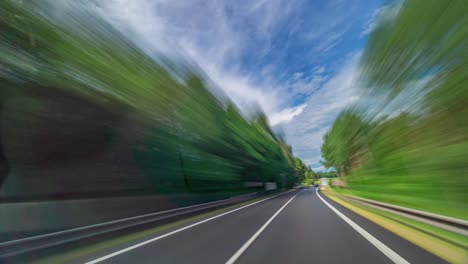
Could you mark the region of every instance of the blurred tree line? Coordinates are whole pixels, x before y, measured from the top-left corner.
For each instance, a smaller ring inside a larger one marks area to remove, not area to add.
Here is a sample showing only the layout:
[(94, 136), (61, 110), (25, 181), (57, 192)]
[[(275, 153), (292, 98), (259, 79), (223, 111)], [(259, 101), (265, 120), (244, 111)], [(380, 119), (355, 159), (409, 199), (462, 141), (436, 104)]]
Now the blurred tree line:
[(316, 172), (312, 170), (309, 166), (305, 165), (301, 159), (296, 157), (294, 159), (294, 168), (297, 181), (307, 186), (313, 184), (314, 181), (322, 177), (330, 177), (330, 173)]
[(374, 30), (364, 51), (361, 64), (361, 82), (364, 98), (354, 106), (339, 115), (329, 132), (325, 135), (322, 150), (325, 166), (336, 169), (340, 176), (345, 176), (351, 191), (363, 196), (468, 219), (468, 180), (467, 175), (468, 165), (468, 6), (465, 1), (410, 0), (395, 3), (381, 17), (380, 22)]
[(47, 1), (0, 1), (0, 107), (2, 114), (0, 125), (0, 159), (2, 188), (0, 193), (5, 196), (26, 195), (49, 195), (55, 193), (114, 192), (152, 188), (158, 192), (196, 192), (246, 189), (244, 182), (276, 182), (279, 188), (288, 188), (311, 173), (296, 166), (299, 159), (293, 157), (291, 147), (270, 128), (265, 114), (258, 112), (246, 118), (231, 101), (209, 86), (200, 75), (190, 68), (178, 65), (159, 54), (158, 61), (149, 56), (93, 12), (78, 7), (79, 3)]

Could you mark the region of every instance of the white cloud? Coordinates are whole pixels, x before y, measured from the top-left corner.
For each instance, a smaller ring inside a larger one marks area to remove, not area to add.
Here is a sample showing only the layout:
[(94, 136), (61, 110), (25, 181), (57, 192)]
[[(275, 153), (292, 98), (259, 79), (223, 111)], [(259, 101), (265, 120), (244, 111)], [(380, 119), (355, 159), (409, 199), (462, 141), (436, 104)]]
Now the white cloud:
[(308, 104), (303, 104), (296, 107), (288, 108), (283, 110), (278, 113), (273, 114), (270, 118), (270, 124), (273, 126), (284, 123), (288, 123), (289, 122), (296, 116), (302, 113), (305, 108)]
[(292, 75), (288, 85), (289, 85), (292, 94), (296, 94), (309, 95), (318, 90), (322, 85), (328, 78), (325, 73), (326, 68), (322, 66), (317, 66), (312, 69), (311, 74), (307, 74), (303, 72), (297, 72)]
[(311, 96), (307, 102), (307, 107), (289, 123), (285, 125), (286, 136), (293, 148), (294, 154), (312, 162), (309, 163), (318, 163), (320, 159), (320, 148), (322, 144), (324, 135), (332, 124), (337, 115), (345, 108), (356, 102), (359, 97), (358, 84), (358, 77), (359, 73), (358, 66), (361, 53), (356, 53), (349, 56), (346, 63), (341, 68), (336, 75), (324, 83), (322, 88)]
[(316, 161), (313, 159), (303, 159), (302, 161), (308, 166), (314, 162)]
[[(300, 41), (310, 46), (310, 52), (314, 54), (300, 59), (307, 60), (318, 54), (325, 54), (340, 43), (350, 26), (347, 22), (347, 17), (342, 15), (318, 12), (304, 20), (290, 21), (296, 17), (291, 15), (292, 9), (299, 10), (304, 2), (299, 0), (243, 1), (235, 5), (230, 1), (197, 1), (141, 0), (115, 0), (103, 2), (103, 15), (149, 53), (160, 52), (173, 58), (195, 62), (215, 84), (219, 85), (234, 102), (244, 111), (248, 111), (258, 105), (264, 110), (272, 125), (283, 125), (288, 139), (297, 155), (313, 164), (320, 160), (320, 149), (322, 138), (338, 113), (357, 99), (356, 93), (357, 63), (360, 54), (353, 54), (348, 61), (334, 76), (330, 75), (330, 64), (317, 66), (310, 71), (289, 73), (285, 81), (278, 83), (274, 67), (285, 67), (281, 56), (274, 56), (269, 63), (252, 72), (246, 71), (241, 58), (253, 56), (260, 59), (271, 53), (277, 53), (273, 36), (280, 31), (290, 30), (283, 41), (288, 42), (291, 34), (297, 34), (295, 41)], [(296, 96), (302, 96), (301, 102), (297, 105)], [(333, 7), (328, 10), (338, 10)]]
[(222, 70), (207, 63), (203, 66), (202, 66), (209, 76), (215, 83), (220, 84), (222, 88), (237, 105), (241, 109), (247, 112), (258, 105), (264, 110), (268, 117), (275, 115), (280, 111), (279, 106), (283, 104), (281, 97), (282, 90), (272, 87), (269, 90), (269, 87), (254, 83), (249, 76), (243, 76), (227, 70)]
[[(316, 13), (313, 19), (315, 25), (314, 30), (303, 35), (305, 39), (310, 42), (314, 42), (316, 44), (312, 47), (312, 51), (319, 54), (328, 52), (342, 41), (343, 35), (349, 30), (350, 24), (345, 20), (349, 18), (342, 15), (332, 14), (328, 12), (324, 13)], [(327, 4), (334, 5), (333, 1)]]
[[(275, 76), (268, 71), (268, 64), (263, 71), (250, 74), (244, 72), (239, 61), (241, 56), (252, 53), (265, 54), (270, 51), (272, 44), (271, 38), (273, 33), (281, 29), (278, 25), (282, 20), (287, 19), (292, 5), (298, 2), (280, 0), (255, 2), (247, 1), (240, 5), (233, 6), (229, 1), (187, 1), (137, 0), (116, 0), (104, 2), (101, 14), (126, 34), (131, 34), (132, 39), (150, 54), (156, 52), (196, 64), (203, 70), (212, 81), (225, 91), (228, 96), (244, 111), (260, 106), (273, 123), (289, 121), (297, 115), (299, 107), (290, 107), (291, 103), (286, 89), (274, 82)], [(250, 40), (252, 35), (261, 40), (255, 43), (255, 48)], [(239, 31), (239, 23), (248, 23), (248, 27)], [(295, 8), (301, 7), (297, 4)]]
[(403, 1), (395, 1), (397, 2), (391, 5), (386, 5), (378, 8), (373, 12), (371, 16), (366, 22), (363, 27), (364, 28), (359, 37), (363, 37), (369, 34), (375, 29), (379, 22), (384, 24), (387, 23), (392, 20), (396, 17), (403, 3)]
[(320, 43), (314, 47), (314, 51), (322, 53), (329, 51), (340, 43), (342, 39), (342, 37), (346, 32), (348, 30), (348, 26), (344, 28), (331, 34), (327, 34), (322, 37)]
[(321, 166), (313, 166), (312, 169), (317, 172), (320, 172), (325, 171), (325, 167), (323, 165)]

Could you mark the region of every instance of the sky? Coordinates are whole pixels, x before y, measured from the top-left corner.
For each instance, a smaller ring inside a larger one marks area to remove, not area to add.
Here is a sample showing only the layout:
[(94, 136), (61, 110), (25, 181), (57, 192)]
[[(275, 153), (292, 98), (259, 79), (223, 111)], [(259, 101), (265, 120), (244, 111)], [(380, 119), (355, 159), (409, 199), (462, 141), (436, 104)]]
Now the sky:
[(116, 0), (104, 2), (102, 7), (103, 15), (120, 30), (131, 37), (141, 48), (149, 53), (157, 51), (173, 58), (182, 57), (190, 59), (245, 112), (260, 107), (265, 113), (274, 129), (285, 134), (287, 142), (292, 145), (293, 153), (314, 169), (320, 171), (324, 169), (320, 162), (320, 148), (325, 134), (341, 110), (355, 102), (359, 97), (358, 79), (359, 75), (359, 59), (378, 16), (385, 9), (384, 0), (235, 0), (193, 0), (189, 1), (167, 0)]

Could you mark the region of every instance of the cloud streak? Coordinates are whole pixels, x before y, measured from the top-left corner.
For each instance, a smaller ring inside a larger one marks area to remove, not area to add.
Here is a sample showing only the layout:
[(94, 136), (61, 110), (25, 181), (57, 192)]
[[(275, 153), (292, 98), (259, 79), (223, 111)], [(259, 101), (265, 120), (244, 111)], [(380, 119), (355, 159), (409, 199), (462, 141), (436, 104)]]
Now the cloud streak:
[(277, 124), (287, 123), (291, 121), (294, 117), (302, 113), (307, 105), (308, 104), (303, 104), (296, 107), (290, 108), (285, 109), (280, 112), (275, 114), (270, 118), (270, 122), (272, 126), (279, 125)]
[[(207, 1), (131, 0), (104, 1), (99, 5), (102, 15), (142, 48), (145, 52), (157, 58), (161, 53), (174, 60), (194, 65), (194, 69), (201, 69), (214, 84), (222, 89), (244, 113), (248, 114), (259, 107), (264, 111), (272, 125), (285, 131), (288, 141), (292, 144), (295, 154), (315, 165), (320, 158), (320, 147), (323, 135), (341, 110), (356, 100), (357, 62), (360, 54), (346, 55), (358, 50), (356, 42), (362, 41), (359, 36), (371, 32), (378, 15), (386, 9), (376, 9), (376, 0), (366, 0), (366, 4), (361, 6), (341, 0), (318, 0), (314, 1), (296, 0), (241, 0), (233, 2), (226, 0)], [(352, 48), (343, 47), (346, 42), (353, 41)], [(369, 20), (365, 20), (363, 13), (371, 14)], [(354, 38), (348, 37), (352, 30)]]
[(308, 165), (319, 162), (320, 158), (320, 148), (322, 144), (324, 135), (328, 130), (337, 116), (342, 110), (356, 102), (359, 97), (359, 89), (358, 84), (360, 52), (349, 55), (345, 63), (340, 69), (336, 75), (328, 80), (318, 92), (311, 96), (307, 102), (307, 107), (291, 122), (285, 126), (286, 136), (293, 148), (295, 154), (300, 156), (309, 161)]
[(370, 34), (376, 27), (378, 23), (382, 23), (384, 24), (388, 22), (389, 20), (393, 20), (397, 14), (398, 14), (400, 9), (403, 4), (403, 1), (395, 1), (397, 2), (391, 5), (387, 5), (377, 8), (366, 22), (363, 27), (363, 31), (359, 34), (361, 38), (365, 36)]
[(260, 106), (275, 124), (288, 121), (296, 115), (299, 108), (290, 104), (286, 90), (274, 80), (274, 75), (268, 72), (268, 67), (263, 67), (263, 71), (251, 73), (243, 72), (242, 57), (247, 56), (255, 49), (255, 56), (262, 56), (270, 52), (273, 44), (272, 36), (280, 29), (279, 25), (288, 17), (292, 4), (300, 2), (278, 0), (253, 2), (247, 1), (242, 5), (233, 6), (229, 1), (199, 1), (179, 2), (175, 1), (123, 0), (115, 0), (104, 4), (102, 14), (112, 23), (133, 39), (148, 53), (160, 53), (167, 54), (171, 57), (195, 63), (220, 87), (245, 111)]

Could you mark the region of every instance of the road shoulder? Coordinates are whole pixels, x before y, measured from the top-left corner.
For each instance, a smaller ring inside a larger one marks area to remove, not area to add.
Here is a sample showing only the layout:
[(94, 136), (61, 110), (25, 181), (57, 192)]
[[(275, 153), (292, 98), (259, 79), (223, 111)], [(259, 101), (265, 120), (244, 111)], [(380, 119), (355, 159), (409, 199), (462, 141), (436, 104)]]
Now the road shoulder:
[(356, 214), (372, 222), (409, 242), (446, 261), (452, 263), (467, 263), (468, 261), (467, 250), (462, 246), (458, 246), (445, 240), (440, 239), (423, 230), (414, 228), (413, 226), (409, 225), (407, 219), (404, 220), (397, 216), (380, 210), (352, 202), (344, 199), (328, 187), (321, 187), (321, 193), (323, 194), (330, 200)]

